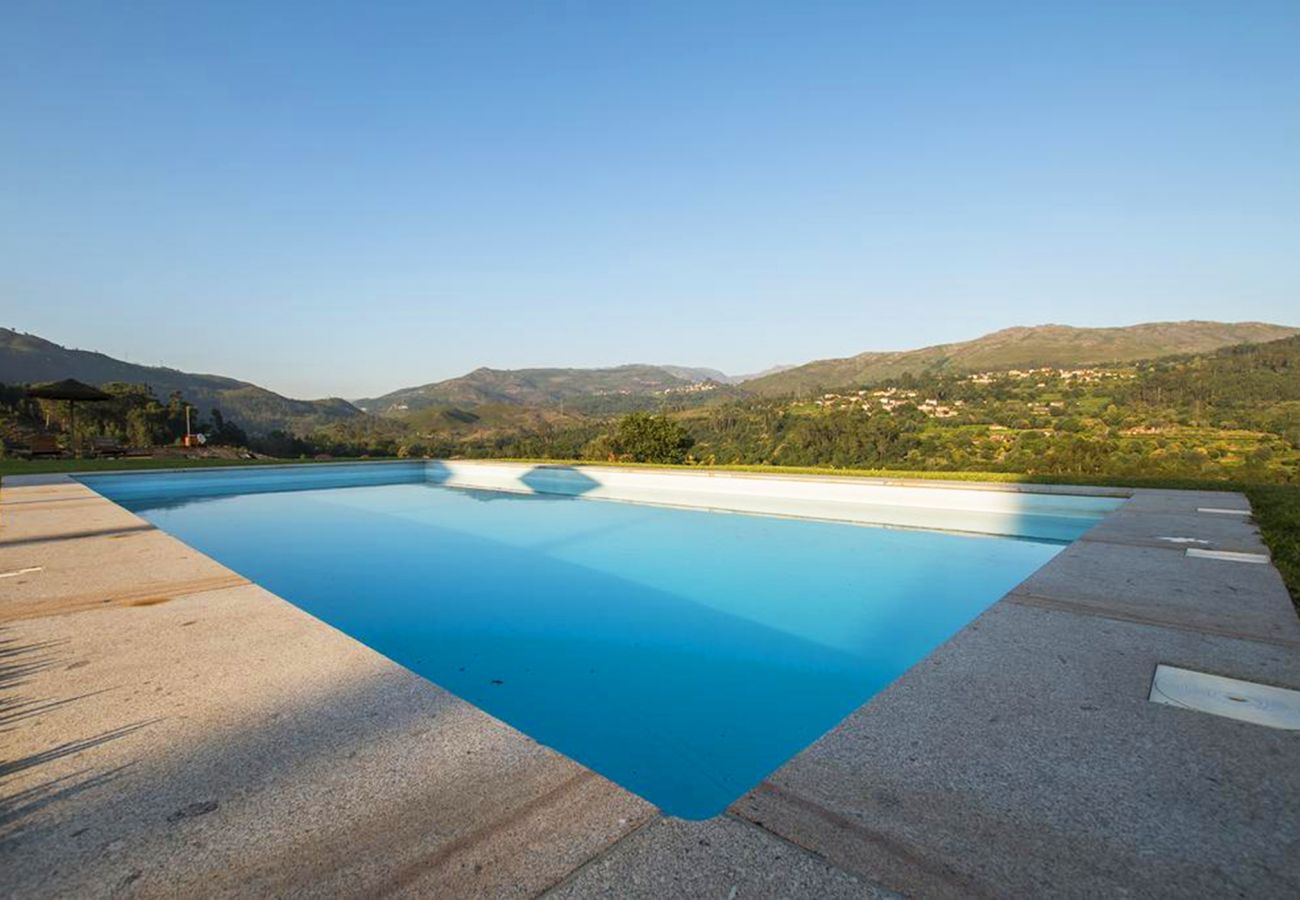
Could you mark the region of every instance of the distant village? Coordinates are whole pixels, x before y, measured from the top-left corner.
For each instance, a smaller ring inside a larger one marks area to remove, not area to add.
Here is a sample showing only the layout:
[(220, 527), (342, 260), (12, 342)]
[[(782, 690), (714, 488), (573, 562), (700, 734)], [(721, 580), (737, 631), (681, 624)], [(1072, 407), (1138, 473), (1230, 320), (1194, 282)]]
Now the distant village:
[(717, 381), (711, 380), (705, 380), (684, 385), (671, 387), (655, 392), (660, 395), (687, 394), (695, 394), (713, 391), (722, 386)]
[(928, 416), (936, 418), (947, 418), (957, 415), (964, 403), (960, 399), (945, 404), (934, 398), (918, 399), (921, 395), (919, 391), (895, 388), (872, 390), (861, 390), (848, 394), (827, 393), (815, 401), (816, 406), (827, 409), (845, 409), (860, 408), (865, 411), (881, 410), (891, 412), (901, 405), (912, 405)]
[[(1136, 373), (1112, 369), (1085, 368), (1073, 369), (1058, 369), (1051, 367), (1042, 367), (1022, 370), (1016, 369), (976, 373), (966, 377), (966, 381), (977, 384), (990, 384), (1000, 379), (1022, 380), (1034, 377), (1053, 378), (1082, 383), (1096, 383), (1104, 380), (1132, 378), (1136, 377)], [(1037, 387), (1046, 387), (1046, 382), (1040, 382)]]
[[(918, 390), (892, 387), (872, 390), (863, 389), (852, 392), (824, 394), (814, 402), (819, 408), (841, 410), (859, 408), (865, 412), (880, 411), (891, 412), (901, 406), (910, 405), (928, 417), (941, 419), (955, 417), (962, 412), (966, 402), (959, 399), (946, 402), (933, 397), (926, 397)], [(1134, 373), (1116, 370), (1095, 368), (1061, 369), (1041, 367), (1037, 368), (973, 373), (962, 380), (972, 384), (988, 385), (1004, 379), (1019, 381), (1036, 378), (1044, 379), (1036, 383), (1036, 388), (1048, 388), (1048, 380), (1057, 379), (1068, 383), (1089, 384), (1111, 379), (1123, 379), (1136, 377)], [(1056, 400), (1031, 405), (1031, 412), (1045, 415), (1064, 408), (1064, 401)]]

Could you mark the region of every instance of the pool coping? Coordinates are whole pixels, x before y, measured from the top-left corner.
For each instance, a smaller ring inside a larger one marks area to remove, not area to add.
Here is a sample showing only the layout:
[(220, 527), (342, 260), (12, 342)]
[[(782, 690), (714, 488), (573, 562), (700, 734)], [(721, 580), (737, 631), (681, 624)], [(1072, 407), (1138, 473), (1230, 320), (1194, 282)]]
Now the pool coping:
[[(28, 689), (58, 697), (73, 685), (86, 693), (149, 664), (122, 656), (107, 636), (172, 645), (178, 611), (199, 621), (247, 610), (317, 646), (311, 659), (286, 653), (273, 682), (255, 665), (244, 675), (267, 692), (305, 672), (329, 680), (335, 659), (385, 680), (375, 703), (384, 708), (390, 695), (452, 711), (462, 730), (442, 736), (483, 752), (473, 793), (412, 772), (413, 785), (394, 785), (382, 773), (442, 737), (389, 735), (378, 758), (353, 764), (325, 739), (324, 754), (367, 786), (376, 808), (410, 801), (462, 810), (465, 828), (449, 828), (439, 820), (351, 866), (281, 858), (272, 846), (359, 839), (331, 814), (300, 805), (292, 822), (273, 810), (240, 825), (264, 829), (271, 843), (252, 855), (212, 813), (137, 824), (88, 855), (71, 835), (138, 797), (144, 785), (93, 786), (34, 810), (0, 847), (0, 885), (7, 893), (110, 892), (123, 886), (145, 894), (188, 883), (227, 893), (259, 883), (310, 892), (373, 893), (378, 888), (464, 894), (557, 895), (688, 895), (740, 887), (753, 895), (855, 895), (888, 891), (939, 896), (1132, 891), (1153, 894), (1300, 889), (1300, 864), (1287, 851), (1300, 829), (1284, 798), (1300, 794), (1300, 736), (1147, 702), (1150, 675), (1160, 663), (1300, 688), (1300, 624), (1275, 567), (1190, 558), (1169, 536), (1228, 552), (1267, 552), (1248, 516), (1210, 515), (1199, 508), (1250, 509), (1242, 494), (755, 473), (682, 472), (693, 477), (766, 478), (1127, 497), (1125, 503), (906, 674), (713, 820), (689, 823), (664, 817), (640, 800), (244, 580), (222, 581), (220, 566), (87, 489), (70, 475), (4, 477), (0, 501), (0, 574), (18, 570), (33, 552), (71, 572), (67, 596), (89, 597), (132, 547), (170, 580), (157, 585), (115, 582), (122, 603), (86, 602), (62, 612), (0, 598), (0, 622), (20, 646), (60, 641), (98, 653), (76, 672), (51, 668), (24, 674)], [(21, 720), (15, 749), (42, 760), (0, 784), (0, 795), (134, 762), (168, 774), (149, 787), (157, 794), (204, 792), (174, 760), (183, 743), (135, 734), (48, 760), (49, 746), (76, 742), (86, 728), (108, 734), (134, 723), (140, 700), (125, 710), (70, 703)], [(262, 802), (309, 794), (328, 779), (315, 770), (274, 773), (289, 783), (258, 793), (240, 780), (243, 756), (213, 754), (213, 780)], [(163, 832), (200, 829), (212, 851), (195, 859), (158, 846), (150, 828)], [(191, 717), (202, 718), (221, 678), (200, 671), (184, 695)], [(241, 625), (227, 622), (227, 630), (185, 637), (197, 659)], [(1170, 762), (1179, 760), (1214, 780), (1184, 784)], [(1135, 833), (1156, 850), (1134, 857)], [(6, 845), (25, 850), (15, 866), (6, 862)], [(1107, 806), (1125, 810), (1123, 817), (1098, 816)], [(237, 845), (244, 862), (228, 866)]]

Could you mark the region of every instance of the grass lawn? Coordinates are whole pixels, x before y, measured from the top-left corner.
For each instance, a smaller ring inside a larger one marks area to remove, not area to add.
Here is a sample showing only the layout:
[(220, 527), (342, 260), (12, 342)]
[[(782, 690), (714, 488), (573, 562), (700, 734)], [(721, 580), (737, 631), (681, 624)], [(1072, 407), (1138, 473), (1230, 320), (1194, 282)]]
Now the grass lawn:
[[(1011, 473), (910, 471), (756, 466), (712, 466), (712, 470), (781, 474), (797, 474), (1008, 483), (1079, 484), (1114, 487), (1134, 487), (1200, 490), (1241, 491), (1247, 495), (1264, 538), (1294, 600), (1300, 609), (1300, 486), (1253, 484), (1225, 481), (1147, 478), (1110, 478), (1098, 476), (1034, 476)], [(263, 459), (249, 460), (163, 458), (121, 459), (64, 459), (40, 460), (0, 459), (0, 476), (83, 471), (125, 470), (279, 464), (317, 461)], [(509, 460), (554, 465), (614, 465), (574, 460)], [(647, 468), (675, 468), (663, 465), (618, 463), (617, 466), (642, 465)], [(682, 466), (697, 471), (699, 466)], [(328, 462), (349, 461), (336, 459)]]

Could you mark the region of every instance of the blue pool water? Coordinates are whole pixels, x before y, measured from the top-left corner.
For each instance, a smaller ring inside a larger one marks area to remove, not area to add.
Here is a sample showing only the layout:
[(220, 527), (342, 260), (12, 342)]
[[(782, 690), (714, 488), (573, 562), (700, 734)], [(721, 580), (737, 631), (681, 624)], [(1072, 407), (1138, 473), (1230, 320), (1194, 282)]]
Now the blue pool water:
[(713, 816), (905, 671), (1063, 548), (1062, 544), (697, 511), (560, 497), (445, 488), (426, 482), (416, 464), (307, 484), (285, 470), (255, 476), (162, 474), (85, 477), (88, 485), (184, 541), (381, 653), (676, 815), (690, 819)]

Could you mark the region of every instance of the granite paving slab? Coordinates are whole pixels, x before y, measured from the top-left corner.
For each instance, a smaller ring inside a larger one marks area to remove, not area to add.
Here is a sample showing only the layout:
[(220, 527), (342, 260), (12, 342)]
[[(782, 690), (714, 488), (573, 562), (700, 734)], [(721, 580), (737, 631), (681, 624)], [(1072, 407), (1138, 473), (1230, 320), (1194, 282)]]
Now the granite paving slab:
[(1012, 591), (1012, 600), (1054, 608), (1076, 609), (1152, 623), (1212, 631), (1221, 634), (1300, 645), (1300, 623), (1279, 572), (1271, 565), (1248, 566), (1220, 560), (1188, 558), (1183, 547), (1170, 549), (1079, 540)]
[(1195, 514), (1200, 507), (1249, 510), (1250, 506), (1246, 496), (1238, 492), (1220, 491), (1169, 490), (1139, 489), (1131, 492), (1130, 499), (1125, 502), (1122, 508), (1135, 512), (1143, 512), (1167, 514)]
[(565, 882), (545, 895), (549, 898), (646, 898), (767, 898), (882, 898), (896, 896), (748, 823), (725, 815), (705, 821), (686, 821), (674, 818), (661, 818), (618, 843), (606, 853), (586, 865)]
[(0, 573), (20, 573), (1, 579), (0, 623), (38, 616), (61, 614), (108, 605), (148, 605), (198, 591), (224, 588), (247, 583), (243, 577), (154, 528), (150, 524), (70, 479), (63, 482), (14, 487), (8, 478), (0, 495)]
[(1257, 526), (1247, 517), (1182, 512), (1174, 513), (1144, 512), (1121, 507), (1092, 528), (1081, 539), (1169, 549), (1192, 547), (1242, 552), (1267, 552)]

